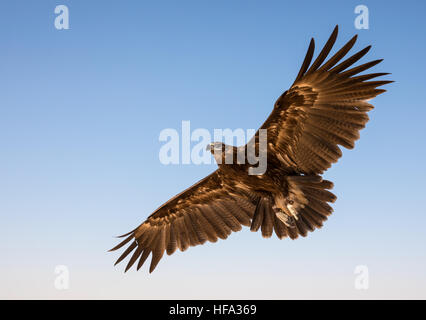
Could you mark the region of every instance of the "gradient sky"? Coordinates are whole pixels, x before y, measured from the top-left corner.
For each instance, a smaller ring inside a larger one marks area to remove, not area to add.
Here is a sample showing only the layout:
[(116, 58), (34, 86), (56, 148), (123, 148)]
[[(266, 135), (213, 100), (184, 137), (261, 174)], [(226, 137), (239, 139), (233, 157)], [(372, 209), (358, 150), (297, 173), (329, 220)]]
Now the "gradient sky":
[[(420, 1), (181, 1), (2, 1), (0, 5), (0, 87), (0, 298), (111, 299), (220, 298), (288, 299), (311, 298), (365, 299), (426, 298), (426, 210), (424, 205), (425, 189), (426, 88), (424, 80), (426, 43), (425, 3)], [(158, 159), (160, 131), (166, 128), (180, 129), (182, 120), (191, 120), (191, 128), (258, 128), (271, 111), (274, 101), (294, 80), (312, 36), (319, 50), (337, 23), (340, 28), (337, 45), (341, 46), (357, 32), (360, 36), (354, 50), (373, 44), (373, 48), (360, 63), (384, 57), (384, 62), (374, 68), (374, 72), (391, 72), (395, 83), (387, 86), (388, 92), (375, 99), (369, 122), (354, 150), (344, 150), (344, 157), (326, 173), (325, 177), (335, 183), (335, 211), (322, 228), (299, 240), (265, 239), (247, 229), (231, 235), (228, 240), (196, 247), (164, 257), (153, 274), (148, 274), (146, 266), (140, 271), (123, 273), (124, 265), (112, 267), (119, 253), (106, 253), (118, 241), (113, 237), (133, 229), (166, 200), (214, 170), (214, 165), (162, 165)], [(70, 30), (56, 30), (54, 9), (57, 4), (66, 4), (70, 11)], [(360, 4), (367, 5), (370, 13), (369, 30), (356, 30), (354, 8)], [(56, 265), (66, 265), (69, 271), (69, 290), (57, 290), (54, 285)], [(356, 265), (367, 265), (369, 272), (369, 290), (355, 290)]]

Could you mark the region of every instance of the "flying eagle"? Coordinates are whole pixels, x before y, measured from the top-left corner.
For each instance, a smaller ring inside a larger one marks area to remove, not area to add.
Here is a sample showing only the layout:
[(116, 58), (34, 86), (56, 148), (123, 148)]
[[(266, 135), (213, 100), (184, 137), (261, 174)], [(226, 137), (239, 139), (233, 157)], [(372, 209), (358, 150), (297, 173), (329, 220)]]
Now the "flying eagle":
[[(333, 210), (329, 203), (335, 202), (336, 196), (329, 191), (334, 183), (322, 179), (321, 174), (342, 156), (340, 145), (351, 150), (368, 120), (367, 112), (374, 108), (367, 101), (387, 90), (377, 88), (393, 81), (367, 81), (389, 73), (358, 74), (383, 61), (376, 60), (354, 67), (352, 66), (370, 50), (369, 46), (342, 61), (357, 39), (356, 35), (330, 58), (325, 61), (337, 38), (338, 30), (337, 25), (321, 52), (311, 65), (314, 49), (314, 39), (312, 38), (300, 70), (292, 86), (278, 98), (270, 115), (260, 129), (267, 129), (267, 171), (261, 175), (250, 175), (248, 168), (253, 167), (249, 163), (218, 161), (231, 151), (234, 155), (241, 149), (216, 142), (208, 146), (218, 163), (218, 169), (203, 179), (174, 197), (161, 206), (134, 230), (122, 236), (127, 237), (110, 252), (131, 243), (118, 259), (116, 265), (133, 251), (125, 272), (137, 262), (137, 270), (142, 266), (151, 253), (152, 257), (149, 272), (153, 271), (165, 252), (171, 256), (178, 248), (183, 251), (190, 247), (227, 238), (233, 232), (241, 230), (243, 226), (249, 226), (251, 231), (261, 231), (263, 237), (271, 237), (274, 231), (279, 239), (287, 237), (295, 239), (300, 235), (305, 237), (307, 233), (321, 227)], [(259, 130), (253, 138), (258, 148)]]

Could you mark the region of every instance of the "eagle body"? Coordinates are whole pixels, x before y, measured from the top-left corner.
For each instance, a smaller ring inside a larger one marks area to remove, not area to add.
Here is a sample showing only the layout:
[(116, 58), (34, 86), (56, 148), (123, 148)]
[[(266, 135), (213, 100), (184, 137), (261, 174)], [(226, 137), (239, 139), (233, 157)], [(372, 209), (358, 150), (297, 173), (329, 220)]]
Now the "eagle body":
[[(239, 148), (230, 146), (220, 143), (220, 148), (210, 148), (216, 160), (218, 160), (215, 151), (219, 150), (220, 161), (218, 161), (218, 175), (222, 181), (222, 185), (226, 184), (226, 181), (230, 179), (236, 182), (236, 186), (250, 194), (256, 195), (256, 198), (264, 198), (268, 200), (268, 206), (266, 210), (279, 212), (277, 211), (285, 212), (291, 204), (290, 196), (289, 183), (287, 178), (291, 174), (295, 175), (296, 173), (292, 172), (291, 168), (286, 168), (274, 157), (267, 159), (266, 171), (262, 174), (250, 174), (249, 170), (252, 166), (246, 156), (247, 151), (243, 150), (245, 156), (242, 160), (238, 159), (238, 152), (243, 151)], [(232, 148), (232, 163), (226, 163), (226, 148)], [(259, 153), (259, 148), (257, 148), (256, 153)], [(268, 150), (267, 153), (269, 153), (273, 150)], [(279, 170), (275, 169), (280, 166)], [(256, 216), (257, 211), (254, 212)]]
[[(253, 215), (250, 227), (252, 231), (257, 231), (260, 227), (263, 236), (267, 238), (271, 236), (275, 225), (275, 232), (280, 239), (286, 236), (297, 238), (299, 232), (286, 231), (279, 227), (281, 222), (290, 229), (296, 229), (298, 224), (302, 235), (306, 235), (308, 229), (313, 231), (315, 227), (308, 218), (302, 216), (299, 222), (299, 214), (303, 215), (305, 206), (309, 203), (315, 203), (322, 207), (323, 219), (333, 211), (326, 201), (334, 202), (336, 198), (332, 193), (326, 190), (332, 188), (333, 184), (328, 181), (323, 181), (321, 177), (317, 175), (306, 176), (296, 172), (291, 168), (283, 166), (275, 157), (268, 159), (267, 170), (261, 175), (250, 175), (248, 170), (251, 166), (246, 158), (239, 164), (237, 158), (238, 148), (233, 147), (233, 162), (225, 165), (225, 149), (230, 146), (222, 145), (221, 152), (222, 158), (218, 166), (217, 175), (220, 180), (221, 185), (227, 185), (229, 180), (234, 181), (233, 190), (238, 189), (250, 196), (256, 206)], [(212, 148), (212, 154), (217, 149)], [(273, 151), (268, 148), (268, 153)]]
[[(341, 146), (351, 150), (369, 119), (367, 113), (374, 108), (368, 101), (386, 91), (377, 87), (393, 82), (386, 80), (371, 80), (388, 73), (376, 73), (360, 74), (383, 60), (376, 60), (354, 66), (372, 47), (367, 47), (349, 57), (345, 57), (356, 41), (356, 35), (328, 59), (329, 54), (336, 40), (338, 31), (337, 25), (328, 40), (314, 61), (312, 62), (315, 44), (312, 38), (295, 82), (277, 100), (269, 116), (260, 128), (266, 131), (266, 150), (262, 144), (260, 129), (245, 146), (235, 147), (216, 142), (208, 146), (218, 165), (217, 170), (163, 204), (135, 229), (122, 236), (123, 240), (110, 251), (129, 245), (118, 259), (116, 264), (131, 254), (125, 272), (135, 264), (139, 270), (151, 254), (151, 261), (149, 272), (153, 271), (165, 253), (171, 256), (177, 249), (184, 251), (190, 247), (227, 238), (232, 232), (236, 232), (247, 226), (253, 231), (260, 231), (263, 237), (271, 237), (274, 232), (279, 239), (288, 238), (295, 239), (321, 227), (333, 210), (330, 204), (337, 199), (331, 191), (333, 183), (322, 178), (322, 174), (342, 156)], [(261, 174), (250, 174), (255, 166), (247, 158), (248, 149), (252, 144), (256, 153), (266, 152), (266, 170)], [(242, 151), (244, 155), (243, 161), (237, 157)], [(228, 155), (232, 155), (232, 162), (226, 161)]]

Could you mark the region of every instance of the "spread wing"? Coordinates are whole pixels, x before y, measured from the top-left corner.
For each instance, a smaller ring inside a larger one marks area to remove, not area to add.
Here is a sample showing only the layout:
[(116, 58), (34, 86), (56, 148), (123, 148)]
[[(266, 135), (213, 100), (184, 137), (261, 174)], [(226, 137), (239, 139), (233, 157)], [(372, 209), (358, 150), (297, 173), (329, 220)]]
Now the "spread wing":
[(116, 265), (132, 252), (133, 253), (126, 267), (126, 272), (138, 259), (137, 270), (141, 267), (151, 252), (152, 254), (150, 272), (152, 272), (162, 257), (165, 251), (170, 255), (175, 252), (178, 247), (183, 252), (190, 246), (200, 245), (207, 241), (216, 242), (218, 238), (226, 239), (231, 232), (241, 230), (242, 225), (249, 226), (255, 209), (256, 196), (245, 190), (234, 182), (223, 177), (220, 172), (217, 170), (194, 185), (171, 199), (152, 214), (136, 229), (120, 237), (128, 237), (110, 251), (116, 250), (130, 242), (129, 246), (117, 260)]
[(311, 64), (314, 51), (314, 39), (311, 40), (306, 56), (294, 83), (289, 90), (283, 93), (276, 102), (273, 111), (260, 129), (267, 129), (268, 143), (268, 156), (276, 157), (283, 164), (286, 169), (297, 173), (310, 174), (320, 174), (338, 160), (342, 155), (339, 145), (350, 149), (354, 147), (354, 143), (359, 137), (359, 131), (364, 127), (368, 120), (367, 112), (374, 107), (366, 101), (386, 91), (376, 88), (393, 81), (367, 81), (379, 76), (385, 75), (388, 73), (374, 73), (362, 75), (357, 75), (383, 60), (376, 60), (355, 67), (351, 67), (370, 50), (369, 46), (341, 62), (343, 58), (353, 46), (356, 40), (356, 35), (326, 62), (324, 63), (337, 38), (338, 28), (337, 25), (332, 34), (315, 61)]

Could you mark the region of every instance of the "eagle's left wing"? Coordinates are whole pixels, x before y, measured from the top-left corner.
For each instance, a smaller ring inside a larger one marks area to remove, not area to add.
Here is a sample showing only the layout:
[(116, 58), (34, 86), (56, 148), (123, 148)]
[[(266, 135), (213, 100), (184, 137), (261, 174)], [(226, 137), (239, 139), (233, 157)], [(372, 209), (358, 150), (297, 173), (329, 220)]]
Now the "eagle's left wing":
[(268, 157), (276, 157), (287, 170), (308, 175), (320, 174), (327, 169), (340, 158), (342, 154), (338, 145), (353, 149), (355, 140), (359, 139), (359, 132), (365, 125), (368, 120), (367, 112), (374, 107), (366, 101), (385, 91), (376, 88), (393, 81), (366, 81), (387, 73), (374, 73), (362, 75), (357, 75), (362, 72), (382, 61), (376, 60), (348, 69), (369, 51), (369, 46), (343, 61), (340, 62), (356, 42), (356, 35), (327, 61), (323, 63), (327, 57), (336, 39), (338, 30), (337, 25), (331, 36), (314, 62), (310, 65), (314, 50), (314, 40), (312, 39), (305, 58), (296, 80), (289, 90), (283, 93), (275, 103), (273, 111), (260, 129), (267, 129), (268, 145)]

